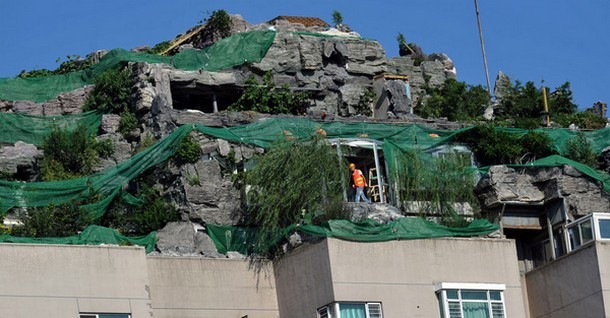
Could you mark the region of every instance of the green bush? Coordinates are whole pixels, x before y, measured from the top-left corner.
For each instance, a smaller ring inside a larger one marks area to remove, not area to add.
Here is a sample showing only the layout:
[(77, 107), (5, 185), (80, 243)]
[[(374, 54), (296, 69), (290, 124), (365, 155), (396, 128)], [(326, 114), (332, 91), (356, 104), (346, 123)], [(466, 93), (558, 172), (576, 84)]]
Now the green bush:
[(97, 141), (94, 136), (89, 133), (86, 126), (80, 125), (73, 132), (66, 129), (57, 127), (53, 128), (49, 135), (45, 136), (41, 147), (44, 153), (41, 170), (41, 179), (44, 181), (52, 181), (68, 179), (91, 174), (94, 165), (98, 163), (100, 157), (107, 157), (112, 155), (114, 151), (113, 145), (110, 140)]
[(147, 50), (146, 53), (151, 54), (161, 54), (171, 46), (171, 41), (165, 41), (157, 44), (153, 47)]
[(102, 73), (94, 78), (95, 87), (90, 93), (84, 103), (83, 108), (85, 111), (92, 110), (101, 110), (108, 113), (120, 114), (129, 110), (132, 103), (132, 92), (135, 81), (131, 78), (129, 70), (125, 69), (112, 69)]
[(180, 162), (187, 163), (196, 163), (200, 159), (202, 154), (202, 150), (200, 144), (189, 135), (181, 141), (176, 152), (176, 157)]
[(360, 95), (358, 104), (353, 108), (355, 109), (357, 114), (360, 114), (369, 117), (373, 115), (373, 113), (371, 109), (371, 103), (375, 102), (376, 94), (370, 89), (366, 89), (366, 87)]
[(594, 168), (597, 168), (599, 165), (597, 154), (593, 150), (591, 143), (582, 132), (578, 132), (577, 136), (567, 141), (566, 146), (567, 152), (566, 157), (572, 160), (577, 161)]
[(600, 117), (590, 112), (585, 111), (583, 112), (579, 112), (572, 114), (558, 114), (552, 115), (553, 121), (563, 127), (569, 127), (570, 124), (574, 124), (581, 129), (600, 129), (605, 127), (608, 122), (607, 118)]
[(286, 140), (275, 143), (268, 149), (267, 153), (256, 158), (256, 164), (253, 169), (246, 172), (245, 183), (252, 186), (247, 194), (248, 202), (248, 210), (258, 229), (258, 247), (261, 252), (267, 252), (265, 243), (278, 238), (284, 228), (290, 225), (299, 223), (304, 215), (311, 214), (321, 215), (334, 202), (343, 200), (343, 184), (348, 178), (348, 166), (344, 160), (339, 161), (335, 149), (316, 136), (304, 141)]
[(79, 204), (72, 202), (55, 206), (53, 205), (37, 208), (31, 208), (26, 212), (17, 213), (19, 218), (23, 224), (13, 227), (11, 234), (15, 236), (32, 237), (64, 237), (74, 235), (81, 231), (94, 222), (91, 213), (80, 208)]
[(209, 17), (205, 19), (206, 24), (211, 26), (218, 31), (222, 38), (229, 37), (231, 33), (232, 22), (230, 17), (226, 10), (222, 9), (220, 10), (216, 10), (211, 13)]
[(343, 17), (342, 13), (337, 10), (334, 10), (331, 15), (332, 16), (332, 20), (335, 26), (341, 25), (343, 22)]
[(150, 185), (151, 180), (139, 180), (140, 189), (135, 195), (145, 202), (140, 206), (132, 206), (118, 199), (114, 201), (100, 221), (101, 225), (117, 229), (120, 233), (131, 235), (145, 235), (162, 228), (169, 222), (178, 221), (180, 217), (177, 209), (166, 201), (154, 187)]
[(477, 119), (481, 117), (483, 110), (489, 103), (489, 95), (486, 89), (481, 86), (470, 86), (463, 82), (460, 82), (454, 79), (447, 79), (440, 88), (428, 88), (427, 91), (430, 96), (428, 100), (422, 105), (418, 105), (415, 109), (416, 113), (425, 118), (433, 118), (446, 117), (452, 121), (465, 121)]
[(126, 135), (138, 127), (138, 121), (136, 117), (132, 112), (128, 111), (123, 111), (120, 115), (119, 127), (118, 129), (121, 134)]
[(267, 72), (263, 77), (263, 83), (259, 83), (253, 76), (246, 80), (246, 86), (244, 91), (238, 100), (227, 109), (230, 111), (254, 111), (262, 113), (277, 114), (293, 114), (295, 115), (304, 114), (307, 108), (307, 101), (308, 95), (304, 93), (293, 93), (287, 85), (277, 87), (271, 78), (271, 73)]
[(419, 202), (418, 212), (424, 215), (440, 215), (440, 223), (450, 226), (464, 226), (467, 222), (454, 210), (454, 203), (469, 203), (475, 210), (479, 205), (474, 190), (475, 172), (471, 167), (470, 156), (466, 156), (456, 153), (436, 158), (419, 152), (411, 151), (400, 158), (398, 170), (400, 175), (399, 184), (400, 198), (406, 201)]
[(463, 133), (458, 136), (458, 140), (468, 144), (475, 155), (478, 161), (481, 165), (506, 164), (517, 163), (523, 152), (523, 149), (518, 141), (518, 138), (507, 132), (498, 129), (493, 125), (490, 124), (477, 126), (470, 130)]
[[(23, 78), (32, 77), (37, 77), (66, 74), (71, 72), (84, 70), (88, 68), (93, 64), (93, 60), (92, 55), (87, 55), (85, 59), (81, 59), (80, 55), (71, 55), (67, 56), (67, 60), (61, 63), (59, 67), (55, 70), (41, 69), (28, 71), (22, 70), (18, 76)], [(56, 62), (60, 62), (61, 59), (57, 58)]]
[(542, 158), (557, 153), (555, 149), (554, 143), (550, 136), (546, 132), (541, 132), (529, 131), (528, 133), (519, 138), (519, 144), (521, 145), (522, 149), (523, 156), (528, 155), (534, 160), (538, 158)]

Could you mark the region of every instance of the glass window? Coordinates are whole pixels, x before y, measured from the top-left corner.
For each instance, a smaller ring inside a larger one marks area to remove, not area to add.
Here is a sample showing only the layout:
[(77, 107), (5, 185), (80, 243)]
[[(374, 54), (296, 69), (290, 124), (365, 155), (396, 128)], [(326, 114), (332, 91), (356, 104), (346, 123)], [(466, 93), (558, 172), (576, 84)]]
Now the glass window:
[(591, 219), (588, 220), (580, 224), (580, 228), (582, 237), (582, 242), (583, 244), (592, 240), (593, 240), (593, 234), (591, 225), (592, 223)]
[(504, 318), (504, 308), (502, 291), (496, 290), (483, 290), (461, 289), (445, 289), (438, 291), (439, 307), (441, 310), (441, 317), (454, 318)]
[(600, 238), (603, 239), (610, 239), (610, 219), (599, 219), (598, 221), (600, 234)]
[[(353, 302), (342, 302), (340, 303), (333, 303), (325, 306), (317, 310), (318, 318), (383, 318), (382, 312), (381, 303)], [(336, 313), (331, 309), (334, 308), (339, 311)]]
[(578, 226), (574, 226), (568, 229), (568, 230), (570, 241), (571, 249), (573, 250), (577, 248), (581, 245), (580, 235), (580, 231)]

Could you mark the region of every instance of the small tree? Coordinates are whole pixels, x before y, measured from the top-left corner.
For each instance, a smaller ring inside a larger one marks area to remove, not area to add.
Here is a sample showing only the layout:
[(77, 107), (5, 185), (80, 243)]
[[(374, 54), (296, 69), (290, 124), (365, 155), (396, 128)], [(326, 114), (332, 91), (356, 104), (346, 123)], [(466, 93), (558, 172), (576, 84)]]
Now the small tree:
[(206, 24), (213, 27), (220, 35), (222, 39), (231, 35), (231, 31), (232, 23), (231, 18), (225, 9), (216, 10), (211, 13), (208, 18), (205, 19)]
[(129, 70), (125, 69), (112, 69), (102, 73), (94, 78), (95, 87), (88, 96), (84, 103), (83, 108), (85, 111), (92, 110), (101, 110), (108, 113), (120, 114), (129, 110), (132, 103), (132, 89), (136, 82), (131, 78)]
[(321, 135), (317, 135), (306, 140), (284, 140), (273, 144), (265, 154), (257, 158), (255, 167), (245, 174), (245, 182), (253, 187), (248, 193), (249, 210), (258, 229), (258, 247), (263, 253), (269, 247), (267, 243), (277, 239), (282, 234), (282, 230), (287, 226), (299, 223), (305, 214), (324, 211), (330, 207), (334, 207), (328, 210), (336, 210), (336, 203), (343, 201), (343, 183), (348, 177), (348, 167), (345, 160), (339, 160), (335, 149), (329, 145), (323, 140)]
[(278, 114), (303, 114), (307, 107), (306, 103), (308, 95), (304, 93), (293, 93), (287, 85), (277, 87), (271, 78), (271, 73), (267, 72), (263, 77), (263, 82), (259, 83), (253, 76), (246, 80), (246, 86), (244, 92), (237, 101), (228, 108), (229, 111), (254, 111), (263, 113)]
[(343, 17), (342, 13), (337, 10), (334, 10), (332, 13), (332, 20), (335, 26), (341, 25), (343, 22)]
[(593, 150), (591, 143), (586, 137), (584, 133), (580, 132), (575, 137), (567, 141), (566, 146), (567, 150), (566, 157), (572, 160), (580, 162), (591, 167), (596, 168), (599, 166), (597, 155)]

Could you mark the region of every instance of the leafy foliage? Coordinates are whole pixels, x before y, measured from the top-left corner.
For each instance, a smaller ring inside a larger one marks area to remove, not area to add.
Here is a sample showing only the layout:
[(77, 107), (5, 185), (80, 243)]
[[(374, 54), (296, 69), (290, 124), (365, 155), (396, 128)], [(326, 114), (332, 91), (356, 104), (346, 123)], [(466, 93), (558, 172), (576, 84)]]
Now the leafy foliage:
[(153, 180), (149, 177), (139, 181), (140, 189), (136, 195), (145, 202), (140, 206), (131, 206), (119, 200), (115, 200), (100, 221), (101, 225), (114, 228), (124, 234), (137, 235), (144, 235), (162, 228), (168, 223), (179, 220), (179, 214), (176, 208), (167, 202), (151, 184)]
[(323, 213), (323, 209), (334, 206), (333, 213), (337, 214), (336, 202), (343, 202), (343, 183), (347, 178), (347, 162), (338, 159), (336, 151), (318, 136), (303, 141), (287, 140), (273, 144), (266, 154), (258, 157), (254, 168), (246, 173), (245, 182), (252, 186), (247, 196), (249, 204), (249, 210), (259, 230), (258, 241), (259, 248), (264, 249), (265, 243), (277, 237), (285, 227), (299, 223), (305, 214), (312, 213), (319, 215)]
[(151, 54), (160, 54), (166, 50), (171, 46), (171, 41), (164, 41), (157, 44), (153, 47), (149, 49), (148, 49), (146, 53)]
[(334, 10), (332, 13), (332, 20), (335, 26), (341, 25), (343, 22), (343, 17), (342, 13), (337, 10)]
[(436, 158), (415, 151), (407, 153), (401, 160), (399, 187), (400, 197), (407, 201), (418, 202), (419, 212), (423, 214), (439, 215), (441, 223), (450, 226), (463, 226), (467, 222), (454, 210), (454, 203), (467, 202), (473, 207), (478, 207), (478, 202), (474, 192), (474, 170), (470, 168), (470, 157), (458, 154), (458, 153)]
[(120, 115), (119, 127), (118, 129), (121, 134), (125, 135), (127, 134), (138, 127), (138, 121), (136, 117), (132, 112), (128, 111), (123, 111)]
[(93, 218), (90, 213), (80, 208), (79, 204), (73, 202), (57, 205), (53, 205), (37, 208), (31, 208), (27, 213), (23, 212), (17, 215), (23, 224), (13, 227), (11, 234), (15, 236), (32, 237), (62, 237), (74, 235), (89, 225), (93, 223)]
[(575, 161), (577, 161), (587, 165), (596, 169), (599, 165), (597, 155), (594, 151), (591, 144), (584, 134), (581, 131), (577, 136), (572, 139), (567, 141), (566, 146), (567, 150), (566, 157)]
[(609, 121), (605, 118), (598, 116), (593, 113), (586, 111), (582, 112), (578, 112), (573, 114), (559, 114), (553, 116), (553, 121), (563, 127), (567, 127), (571, 124), (575, 124), (577, 126), (581, 129), (600, 129), (605, 127), (608, 122)]
[(112, 69), (102, 73), (94, 78), (95, 87), (88, 96), (84, 103), (83, 108), (85, 111), (92, 110), (101, 110), (108, 113), (120, 114), (129, 110), (132, 103), (132, 88), (136, 82), (131, 78), (129, 70), (125, 69)]
[(202, 153), (202, 149), (200, 144), (189, 135), (181, 141), (176, 152), (176, 156), (179, 161), (185, 163), (194, 163), (198, 161), (201, 157)]
[(373, 114), (372, 110), (371, 109), (371, 103), (373, 103), (376, 97), (376, 94), (370, 89), (364, 88), (360, 96), (358, 104), (354, 107), (357, 113), (366, 116), (372, 116)]
[(88, 132), (86, 126), (80, 125), (73, 132), (67, 129), (56, 127), (44, 139), (41, 147), (44, 152), (44, 156), (42, 160), (41, 177), (43, 181), (51, 181), (68, 179), (90, 174), (95, 164), (99, 161), (99, 157), (106, 157), (111, 156), (114, 152), (114, 148), (110, 140), (98, 141)]
[(229, 15), (226, 10), (222, 9), (220, 10), (216, 10), (211, 13), (208, 18), (205, 19), (206, 24), (211, 26), (218, 31), (222, 38), (227, 37), (231, 35), (231, 30), (232, 24), (231, 19)]
[(476, 119), (480, 117), (485, 106), (489, 104), (489, 95), (486, 89), (480, 85), (474, 86), (470, 86), (463, 82), (460, 82), (454, 79), (447, 79), (440, 88), (429, 88), (428, 93), (430, 96), (426, 103), (415, 108), (416, 112), (421, 116), (427, 118), (447, 117), (451, 121), (464, 121)]
[[(87, 55), (85, 59), (83, 59), (78, 55), (68, 55), (66, 61), (62, 62), (59, 67), (55, 70), (41, 69), (28, 71), (22, 70), (18, 76), (23, 78), (32, 77), (37, 77), (66, 74), (71, 72), (84, 70), (90, 67), (93, 63), (93, 59), (92, 55)], [(60, 62), (61, 58), (57, 58), (56, 62)]]
[(253, 76), (246, 80), (246, 87), (244, 92), (237, 101), (228, 108), (229, 111), (254, 111), (262, 113), (277, 114), (292, 114), (296, 115), (304, 113), (307, 107), (306, 103), (308, 95), (304, 93), (293, 93), (287, 85), (277, 87), (271, 78), (271, 73), (267, 72), (263, 77), (263, 83), (259, 83)]
[(481, 165), (506, 164), (522, 163), (522, 159), (530, 159), (547, 156), (556, 152), (552, 140), (545, 132), (535, 132), (531, 131), (521, 137), (518, 137), (500, 129), (498, 129), (493, 125), (490, 124), (477, 126), (471, 130), (463, 133), (458, 136), (459, 141), (469, 144), (470, 148)]

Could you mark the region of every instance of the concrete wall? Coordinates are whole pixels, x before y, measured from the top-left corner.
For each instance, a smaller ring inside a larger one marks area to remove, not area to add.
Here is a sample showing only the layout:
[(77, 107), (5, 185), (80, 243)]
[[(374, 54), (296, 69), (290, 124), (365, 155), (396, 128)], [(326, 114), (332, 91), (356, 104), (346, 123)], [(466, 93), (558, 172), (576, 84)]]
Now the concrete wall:
[(0, 244), (0, 317), (26, 318), (37, 317), (55, 318), (78, 317), (79, 312), (104, 313), (131, 313), (133, 318), (152, 317), (148, 290), (148, 275), (144, 248), (138, 247), (118, 247), (11, 244)]
[[(433, 284), (441, 282), (466, 283), (495, 283), (507, 285), (504, 294), (507, 318), (527, 317), (517, 261), (515, 246), (513, 240), (481, 239), (464, 239), (448, 238), (442, 239), (408, 240), (377, 243), (359, 243), (330, 239), (315, 245), (302, 247), (283, 259), (275, 268), (281, 317), (315, 317), (315, 309), (334, 301), (373, 301), (382, 303), (384, 317), (440, 317), (439, 308)], [(298, 296), (312, 293), (321, 295), (298, 300)], [(326, 257), (330, 263), (320, 267), (319, 262)], [(317, 282), (308, 285), (310, 278)], [(287, 273), (288, 269), (283, 267), (289, 267), (293, 273)], [(291, 302), (283, 301), (290, 298)]]
[[(556, 260), (527, 273), (526, 278), (530, 312), (532, 318), (545, 317), (552, 318), (569, 317), (609, 317), (604, 308), (604, 295), (609, 292), (603, 292), (601, 274), (605, 288), (610, 288), (610, 277), (606, 276), (610, 262), (610, 245), (594, 242)], [(600, 270), (598, 259), (598, 253), (602, 255), (606, 265)]]
[(148, 271), (150, 275), (150, 291), (154, 314), (155, 318), (173, 317), (188, 318), (240, 318), (246, 316), (250, 318), (271, 318), (279, 316), (273, 273), (270, 265), (250, 268), (248, 261), (232, 259), (213, 259), (178, 257), (148, 257)]
[(293, 318), (306, 317), (315, 317), (315, 310), (320, 307), (326, 305), (334, 300), (331, 272), (330, 263), (328, 252), (328, 240), (325, 240), (315, 245), (300, 247), (275, 262), (274, 267), (278, 302), (281, 317)]

